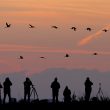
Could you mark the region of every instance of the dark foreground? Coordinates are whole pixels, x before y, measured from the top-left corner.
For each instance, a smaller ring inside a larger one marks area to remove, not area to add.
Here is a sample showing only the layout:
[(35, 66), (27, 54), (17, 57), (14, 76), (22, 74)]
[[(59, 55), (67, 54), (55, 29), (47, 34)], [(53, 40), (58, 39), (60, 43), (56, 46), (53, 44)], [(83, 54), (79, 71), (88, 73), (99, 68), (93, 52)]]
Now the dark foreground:
[(60, 109), (62, 110), (64, 109), (69, 110), (73, 109), (71, 110), (81, 109), (79, 110), (83, 109), (82, 110), (86, 109), (90, 110), (88, 109), (94, 109), (92, 110), (96, 109), (100, 110), (98, 109), (109, 109), (110, 107), (110, 101), (100, 102), (84, 102), (86, 101), (80, 102), (74, 102), (66, 104), (62, 102), (57, 103), (55, 104), (56, 103), (51, 103), (44, 101), (38, 101), (40, 102), (25, 103), (12, 103), (8, 104), (10, 103), (4, 104), (0, 104), (0, 110), (22, 110), (20, 109), (24, 110), (22, 109), (27, 110), (43, 110), (41, 109), (46, 110), (51, 110), (55, 109), (56, 110)]

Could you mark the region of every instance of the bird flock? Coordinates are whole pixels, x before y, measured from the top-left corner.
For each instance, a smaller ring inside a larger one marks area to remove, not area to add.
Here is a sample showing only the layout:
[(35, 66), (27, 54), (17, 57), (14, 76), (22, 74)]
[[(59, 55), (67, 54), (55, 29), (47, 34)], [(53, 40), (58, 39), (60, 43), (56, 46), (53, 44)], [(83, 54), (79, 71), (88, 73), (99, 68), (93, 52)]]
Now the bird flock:
[[(7, 22), (6, 23), (6, 27), (4, 28), (10, 28), (11, 26), (12, 25)], [(69, 29), (76, 31), (77, 31), (77, 28), (76, 27), (72, 27)], [(93, 29), (89, 27), (87, 27), (86, 30), (88, 31), (92, 31)], [(33, 25), (29, 24), (29, 28), (37, 28)], [(51, 28), (58, 29), (59, 27), (54, 25), (52, 26), (51, 27)], [(23, 60), (25, 58), (23, 56), (19, 56), (19, 58), (17, 58)], [(106, 32), (110, 31), (108, 29), (103, 29), (102, 31)], [(67, 54), (63, 57), (69, 58), (67, 57), (70, 57), (70, 55), (66, 53)], [(46, 57), (42, 56), (43, 57), (39, 57), (42, 59), (46, 59)], [(93, 55), (97, 55), (99, 54), (95, 52), (94, 54), (93, 52)]]
[[(6, 27), (4, 28), (10, 28), (11, 26), (12, 25), (6, 22)], [(76, 31), (77, 31), (77, 28), (76, 27), (72, 27), (69, 29)], [(92, 31), (93, 29), (89, 27), (87, 27), (86, 30), (88, 31)], [(29, 24), (29, 28), (37, 28), (33, 25)], [(59, 27), (54, 25), (52, 26), (51, 27), (51, 28), (58, 29)], [(106, 32), (110, 31), (108, 29), (103, 29), (102, 31)]]
[[(64, 57), (67, 58), (71, 57), (70, 56), (67, 52)], [(19, 58), (17, 59), (23, 60), (25, 58), (23, 56), (19, 56)], [(95, 56), (99, 54), (96, 52), (92, 54)], [(42, 56), (43, 57), (39, 57), (42, 59), (46, 59), (46, 57)]]

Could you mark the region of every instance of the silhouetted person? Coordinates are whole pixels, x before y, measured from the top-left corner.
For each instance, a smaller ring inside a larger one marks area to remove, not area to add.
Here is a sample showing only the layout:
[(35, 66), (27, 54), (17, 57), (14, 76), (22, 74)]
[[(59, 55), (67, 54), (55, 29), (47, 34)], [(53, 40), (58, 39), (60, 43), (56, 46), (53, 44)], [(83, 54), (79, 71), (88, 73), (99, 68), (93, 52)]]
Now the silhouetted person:
[(0, 82), (0, 104), (1, 102), (1, 89), (3, 88)]
[(57, 78), (55, 78), (51, 85), (52, 91), (53, 102), (58, 102), (58, 98), (60, 86), (59, 81), (58, 83)]
[(10, 88), (12, 85), (12, 83), (8, 77), (7, 77), (4, 82), (3, 84), (4, 88), (4, 98), (3, 102), (5, 103), (6, 98), (7, 94), (9, 98), (9, 102), (11, 102), (11, 88)]
[(65, 104), (66, 103), (70, 103), (71, 101), (71, 90), (67, 87), (69, 86), (66, 86), (63, 93), (64, 99)]
[(30, 92), (32, 84), (31, 80), (27, 77), (25, 82), (24, 83), (24, 100), (26, 101), (27, 96), (28, 98), (28, 102), (30, 102)]
[(92, 89), (92, 87), (93, 83), (90, 81), (89, 77), (87, 77), (85, 83), (85, 100), (88, 101), (89, 101)]

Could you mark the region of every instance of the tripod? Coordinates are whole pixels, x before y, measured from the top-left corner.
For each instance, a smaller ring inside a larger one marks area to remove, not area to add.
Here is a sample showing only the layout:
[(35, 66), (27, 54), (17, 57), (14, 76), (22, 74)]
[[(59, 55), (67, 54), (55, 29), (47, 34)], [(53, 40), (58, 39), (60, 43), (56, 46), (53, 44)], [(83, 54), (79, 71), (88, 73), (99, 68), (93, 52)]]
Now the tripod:
[(34, 101), (36, 99), (39, 99), (38, 96), (37, 92), (33, 84), (32, 86), (30, 95), (31, 97), (33, 93), (34, 97)]
[(101, 87), (101, 83), (99, 83), (99, 89), (97, 93), (96, 97), (100, 97), (98, 98), (103, 99), (104, 97), (103, 91), (102, 91)]

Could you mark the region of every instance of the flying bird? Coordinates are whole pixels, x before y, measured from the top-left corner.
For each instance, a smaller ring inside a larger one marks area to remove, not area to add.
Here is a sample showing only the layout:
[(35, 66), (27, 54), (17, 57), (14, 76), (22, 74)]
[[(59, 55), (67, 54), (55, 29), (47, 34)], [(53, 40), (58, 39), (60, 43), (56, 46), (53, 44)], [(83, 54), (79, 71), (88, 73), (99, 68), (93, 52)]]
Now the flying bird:
[(35, 28), (35, 26), (34, 26), (30, 24), (29, 23), (29, 28)]
[(44, 57), (39, 57), (42, 59), (47, 59)]
[(11, 26), (11, 24), (8, 24), (6, 21), (6, 28), (12, 27)]
[(73, 29), (75, 32), (77, 28), (76, 27), (72, 27), (69, 29)]
[(109, 30), (105, 29), (101, 31), (107, 32)]
[(97, 55), (99, 54), (95, 52), (94, 54), (93, 52), (93, 55)]
[(23, 56), (20, 56), (19, 59), (24, 59)]
[(68, 54), (66, 54), (65, 57), (70, 57), (70, 55)]
[(91, 31), (93, 29), (89, 28), (86, 28), (87, 31)]
[(57, 29), (59, 27), (55, 26), (53, 26), (51, 27)]

